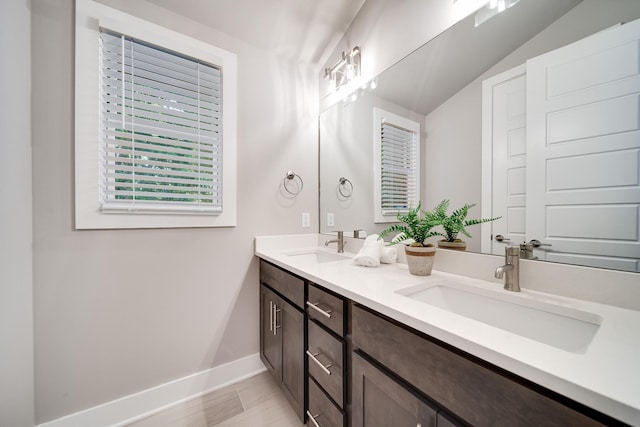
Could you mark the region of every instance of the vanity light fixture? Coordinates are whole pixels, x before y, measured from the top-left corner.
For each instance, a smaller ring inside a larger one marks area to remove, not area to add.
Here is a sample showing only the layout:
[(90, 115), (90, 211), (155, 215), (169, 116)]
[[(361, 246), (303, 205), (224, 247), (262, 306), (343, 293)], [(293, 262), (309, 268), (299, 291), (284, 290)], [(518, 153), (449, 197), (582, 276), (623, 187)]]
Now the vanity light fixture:
[(324, 78), (335, 82), (335, 88), (336, 90), (342, 86), (352, 81), (360, 76), (361, 52), (359, 47), (355, 46), (350, 52), (346, 51), (342, 52), (340, 60), (330, 68), (325, 68)]
[(477, 11), (475, 15), (475, 26), (477, 27), (491, 18), (511, 7), (519, 2), (521, 0), (489, 0), (486, 4)]
[(361, 85), (361, 87), (355, 90), (343, 98), (342, 102), (346, 105), (350, 103), (354, 102), (360, 97), (367, 93), (372, 91), (376, 89), (378, 84), (378, 80), (376, 76), (375, 78)]

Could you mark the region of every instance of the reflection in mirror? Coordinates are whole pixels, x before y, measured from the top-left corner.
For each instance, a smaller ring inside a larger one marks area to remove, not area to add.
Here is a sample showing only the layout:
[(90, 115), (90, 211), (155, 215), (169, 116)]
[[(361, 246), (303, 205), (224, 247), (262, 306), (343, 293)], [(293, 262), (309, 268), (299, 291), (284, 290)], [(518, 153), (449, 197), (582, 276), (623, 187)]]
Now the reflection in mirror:
[[(388, 224), (374, 222), (373, 154), (373, 108), (377, 107), (421, 123), (421, 198), (424, 207), (431, 208), (444, 198), (450, 199), (453, 207), (476, 203), (475, 216), (492, 217), (491, 198), (488, 202), (482, 198), (483, 167), (482, 162), (482, 85), (484, 81), (525, 63), (528, 59), (569, 44), (621, 22), (627, 22), (640, 17), (640, 2), (633, 0), (521, 0), (518, 4), (476, 28), (473, 17), (463, 20), (377, 77), (378, 88), (371, 91), (362, 91), (360, 98), (337, 104), (322, 113), (320, 121), (320, 229), (323, 234), (338, 230), (352, 231), (360, 228), (370, 234), (385, 228)], [(547, 260), (637, 271), (639, 254), (637, 247), (627, 244), (624, 265), (591, 264), (574, 259), (562, 259), (555, 247), (537, 247), (535, 256), (543, 260), (547, 254), (557, 252)], [(474, 237), (467, 242), (468, 250), (499, 253), (491, 239), (492, 235), (502, 234), (477, 226), (469, 230)], [(627, 216), (636, 218), (634, 231), (638, 229), (638, 183), (628, 190), (633, 194), (625, 210)], [(354, 187), (353, 195), (349, 199), (339, 198), (337, 183), (340, 176), (348, 176)], [(545, 243), (545, 237), (514, 233), (510, 238), (513, 244), (536, 238)], [(574, 230), (570, 240), (576, 241), (586, 236), (576, 235)], [(334, 226), (327, 226), (329, 213), (334, 219)], [(601, 220), (612, 222), (606, 216)]]

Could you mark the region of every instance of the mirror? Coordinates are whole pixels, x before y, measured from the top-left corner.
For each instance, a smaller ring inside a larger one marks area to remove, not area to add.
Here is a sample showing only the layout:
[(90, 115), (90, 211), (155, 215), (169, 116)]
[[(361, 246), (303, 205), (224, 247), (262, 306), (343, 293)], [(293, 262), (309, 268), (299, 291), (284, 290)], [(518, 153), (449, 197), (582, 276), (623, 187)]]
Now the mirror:
[[(420, 196), (424, 206), (429, 209), (443, 199), (450, 199), (452, 207), (460, 207), (466, 203), (478, 205), (470, 211), (470, 218), (483, 217), (482, 194), (482, 81), (524, 63), (528, 59), (577, 41), (620, 22), (628, 22), (640, 17), (640, 3), (633, 0), (522, 0), (510, 8), (475, 28), (474, 15), (466, 18), (391, 67), (377, 77), (377, 87), (372, 90), (361, 90), (357, 99), (348, 98), (323, 112), (320, 119), (320, 231), (327, 234), (341, 229), (349, 236), (353, 230), (364, 230), (364, 235), (380, 232), (390, 223), (374, 223), (373, 152), (373, 106), (421, 123)], [(473, 226), (468, 229), (474, 238), (467, 239), (467, 250), (481, 252), (481, 226)], [(350, 186), (346, 189), (340, 183), (341, 178), (348, 178)]]

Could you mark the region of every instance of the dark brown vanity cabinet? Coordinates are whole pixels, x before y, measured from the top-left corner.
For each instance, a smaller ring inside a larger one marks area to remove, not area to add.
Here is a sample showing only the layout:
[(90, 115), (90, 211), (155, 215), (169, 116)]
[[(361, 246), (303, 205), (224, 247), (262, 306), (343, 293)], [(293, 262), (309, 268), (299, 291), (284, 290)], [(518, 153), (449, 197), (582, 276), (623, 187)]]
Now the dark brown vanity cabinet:
[(346, 425), (346, 399), (347, 395), (345, 391), (347, 374), (345, 330), (346, 316), (346, 302), (344, 298), (337, 296), (318, 286), (309, 283), (307, 291), (308, 337), (307, 361), (309, 378), (308, 383), (308, 425), (315, 427), (341, 427)]
[[(402, 407), (400, 397), (402, 387), (413, 390), (438, 408), (437, 424), (426, 425), (520, 426), (589, 426), (619, 425), (621, 424), (599, 413), (596, 420), (587, 414), (593, 411), (489, 364), (483, 361), (360, 306), (354, 304), (352, 309), (351, 326), (354, 351), (353, 362), (353, 414), (354, 426), (401, 425), (372, 423), (360, 420), (367, 415), (381, 417), (383, 412), (382, 405), (395, 414), (420, 421), (426, 410), (408, 392)], [(363, 354), (381, 369), (377, 374), (373, 367), (361, 368), (358, 354)], [(388, 373), (386, 379), (382, 378), (383, 372)], [(389, 383), (392, 377), (397, 385)], [(373, 396), (381, 396), (373, 400)]]
[(304, 281), (268, 263), (261, 261), (260, 268), (260, 352), (262, 361), (278, 382), (300, 419), (304, 421), (305, 411), (305, 319), (302, 303), (304, 299)]
[(465, 352), (287, 272), (265, 261), (260, 262), (261, 358), (276, 379), (302, 421), (313, 427), (359, 427), (416, 426), (425, 427), (484, 426), (580, 426), (621, 426), (625, 424), (513, 374)]

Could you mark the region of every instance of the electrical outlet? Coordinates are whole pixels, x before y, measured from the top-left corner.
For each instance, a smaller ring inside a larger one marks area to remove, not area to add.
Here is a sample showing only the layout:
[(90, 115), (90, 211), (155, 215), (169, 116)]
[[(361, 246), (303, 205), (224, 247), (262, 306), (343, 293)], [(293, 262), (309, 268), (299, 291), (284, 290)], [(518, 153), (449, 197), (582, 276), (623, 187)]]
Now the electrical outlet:
[(332, 213), (327, 213), (327, 226), (329, 227), (333, 227), (335, 224), (334, 218), (334, 214)]
[(302, 226), (303, 228), (307, 228), (310, 227), (310, 213), (306, 212), (302, 213)]

